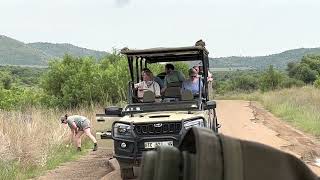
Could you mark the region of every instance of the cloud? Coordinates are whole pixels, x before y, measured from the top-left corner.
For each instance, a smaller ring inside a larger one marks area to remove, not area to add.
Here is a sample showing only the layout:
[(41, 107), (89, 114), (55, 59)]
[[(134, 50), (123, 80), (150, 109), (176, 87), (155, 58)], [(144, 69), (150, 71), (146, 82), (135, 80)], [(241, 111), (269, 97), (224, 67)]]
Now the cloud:
[(127, 6), (130, 2), (130, 0), (115, 0), (116, 7), (122, 8), (123, 7)]

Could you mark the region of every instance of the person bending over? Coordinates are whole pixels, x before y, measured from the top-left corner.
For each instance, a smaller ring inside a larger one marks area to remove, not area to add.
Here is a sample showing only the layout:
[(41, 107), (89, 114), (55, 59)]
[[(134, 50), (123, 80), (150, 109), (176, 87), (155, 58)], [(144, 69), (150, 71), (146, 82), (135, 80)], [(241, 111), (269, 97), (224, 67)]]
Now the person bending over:
[(66, 115), (61, 117), (61, 123), (66, 124), (70, 127), (71, 131), (71, 141), (77, 146), (77, 150), (80, 151), (81, 151), (81, 137), (84, 133), (85, 134), (91, 139), (94, 144), (93, 151), (96, 151), (98, 147), (97, 146), (97, 141), (95, 137), (91, 134), (90, 122), (87, 117), (82, 116), (78, 115), (74, 115), (70, 116)]

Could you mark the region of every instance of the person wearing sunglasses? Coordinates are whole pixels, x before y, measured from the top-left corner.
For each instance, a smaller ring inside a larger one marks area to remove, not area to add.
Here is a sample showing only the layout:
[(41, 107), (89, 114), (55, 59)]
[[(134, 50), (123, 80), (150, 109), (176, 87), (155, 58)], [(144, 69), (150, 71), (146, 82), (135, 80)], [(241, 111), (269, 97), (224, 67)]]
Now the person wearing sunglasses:
[(203, 88), (203, 84), (198, 75), (197, 71), (193, 68), (191, 68), (191, 70), (190, 68), (188, 72), (189, 74), (189, 78), (182, 83), (182, 89), (185, 90), (189, 90), (191, 91), (193, 95), (199, 94), (200, 88), (202, 89)]

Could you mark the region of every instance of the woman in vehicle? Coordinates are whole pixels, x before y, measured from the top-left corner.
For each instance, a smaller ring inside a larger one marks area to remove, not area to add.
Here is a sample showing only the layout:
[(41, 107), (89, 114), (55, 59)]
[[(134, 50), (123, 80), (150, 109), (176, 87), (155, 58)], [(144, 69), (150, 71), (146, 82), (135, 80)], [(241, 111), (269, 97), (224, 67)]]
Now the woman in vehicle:
[(194, 68), (190, 68), (192, 69), (189, 69), (189, 78), (182, 83), (182, 89), (185, 90), (189, 90), (191, 91), (193, 95), (199, 94), (200, 90), (200, 88), (203, 89), (203, 84), (199, 77), (198, 78), (198, 74), (197, 72)]
[(143, 95), (145, 91), (152, 91), (155, 95), (156, 97), (160, 97), (160, 87), (158, 83), (154, 81), (154, 79), (153, 75), (151, 71), (143, 71), (142, 73), (143, 81), (140, 82), (135, 84), (134, 86), (137, 90), (138, 88), (138, 98), (143, 98)]

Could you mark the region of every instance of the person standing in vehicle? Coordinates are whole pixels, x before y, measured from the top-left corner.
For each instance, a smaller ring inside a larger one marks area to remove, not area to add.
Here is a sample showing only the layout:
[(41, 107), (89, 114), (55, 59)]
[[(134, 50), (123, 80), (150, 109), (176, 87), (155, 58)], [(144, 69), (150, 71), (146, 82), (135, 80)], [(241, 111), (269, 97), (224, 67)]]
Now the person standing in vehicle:
[[(199, 65), (195, 65), (197, 66), (193, 66), (193, 70), (194, 68), (197, 72), (199, 78), (200, 76), (200, 72), (201, 74), (200, 67)], [(213, 77), (211, 72), (210, 74), (210, 71), (208, 71), (208, 75), (207, 80), (209, 82), (213, 81)]]
[(71, 140), (76, 144), (78, 152), (79, 151), (81, 151), (81, 137), (84, 133), (85, 134), (91, 139), (94, 144), (93, 151), (96, 151), (98, 147), (97, 146), (97, 141), (95, 137), (91, 134), (90, 122), (87, 117), (82, 116), (78, 115), (74, 115), (70, 116), (66, 115), (61, 117), (61, 123), (66, 124), (70, 127), (71, 131)]

